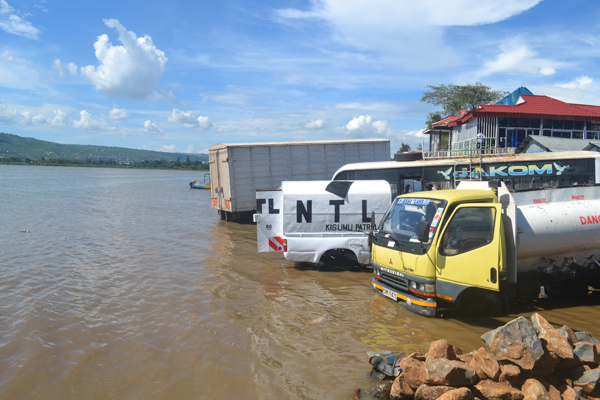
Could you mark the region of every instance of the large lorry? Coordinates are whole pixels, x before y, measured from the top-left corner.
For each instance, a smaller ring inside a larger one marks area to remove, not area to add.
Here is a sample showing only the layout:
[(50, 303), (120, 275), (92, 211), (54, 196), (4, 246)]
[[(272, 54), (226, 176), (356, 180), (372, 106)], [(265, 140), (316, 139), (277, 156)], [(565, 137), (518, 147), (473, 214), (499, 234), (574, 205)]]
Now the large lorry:
[(330, 180), (338, 168), (349, 163), (390, 160), (390, 141), (385, 139), (334, 140), (313, 141), (254, 143), (220, 144), (213, 145), (209, 150), (209, 160), (212, 208), (217, 209), (222, 220), (243, 219), (250, 219), (255, 210), (255, 194), (257, 190), (281, 187), (281, 181)]
[(291, 261), (312, 263), (331, 268), (352, 266), (357, 267), (370, 263), (368, 234), (387, 210), (392, 200), (390, 185), (385, 181), (284, 181), (279, 189), (257, 191), (256, 196), (257, 213), (253, 216), (257, 226), (258, 252), (272, 252), (283, 251), (286, 259)]
[(442, 310), (457, 308), (469, 314), (501, 315), (514, 301), (538, 299), (542, 291), (547, 296), (587, 295), (589, 285), (600, 289), (600, 265), (597, 260), (600, 255), (600, 186), (595, 185), (512, 192), (501, 181), (464, 181), (456, 189), (411, 193), (396, 197), (372, 237), (373, 288), (412, 311), (428, 316), (438, 315)]

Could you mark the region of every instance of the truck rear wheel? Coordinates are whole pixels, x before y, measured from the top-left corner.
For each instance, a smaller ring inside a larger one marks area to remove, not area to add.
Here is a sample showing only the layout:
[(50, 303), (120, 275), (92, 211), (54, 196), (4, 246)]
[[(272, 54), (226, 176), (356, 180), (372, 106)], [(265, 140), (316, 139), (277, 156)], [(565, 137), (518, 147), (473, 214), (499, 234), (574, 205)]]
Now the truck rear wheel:
[(230, 216), (227, 211), (222, 210), (218, 210), (219, 215), (221, 220), (224, 220), (228, 222), (231, 219)]

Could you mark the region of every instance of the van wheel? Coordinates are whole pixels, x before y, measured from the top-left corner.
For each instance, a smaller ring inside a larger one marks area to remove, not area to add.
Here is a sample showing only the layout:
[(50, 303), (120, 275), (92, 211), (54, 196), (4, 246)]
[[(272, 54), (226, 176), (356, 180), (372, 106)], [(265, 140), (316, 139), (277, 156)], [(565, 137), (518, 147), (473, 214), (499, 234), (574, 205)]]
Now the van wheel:
[(477, 292), (476, 292), (465, 295), (467, 296), (461, 301), (461, 305), (460, 307), (463, 315), (467, 317), (500, 317), (503, 313), (503, 306), (501, 301), (497, 294), (493, 293)]

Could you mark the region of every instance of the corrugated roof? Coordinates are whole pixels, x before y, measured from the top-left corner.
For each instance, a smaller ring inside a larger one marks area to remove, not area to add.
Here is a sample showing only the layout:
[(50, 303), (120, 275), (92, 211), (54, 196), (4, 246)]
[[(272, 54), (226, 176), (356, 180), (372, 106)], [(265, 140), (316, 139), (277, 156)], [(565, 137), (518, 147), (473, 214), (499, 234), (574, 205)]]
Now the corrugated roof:
[(532, 135), (526, 137), (516, 150), (517, 153), (524, 151), (528, 144), (532, 141), (534, 141), (549, 152), (570, 151), (582, 151), (590, 142), (589, 140), (579, 139), (561, 138), (541, 136), (530, 136)]
[(336, 144), (369, 143), (379, 143), (390, 142), (389, 139), (374, 138), (372, 139), (355, 139), (333, 140), (324, 140), (302, 141), (273, 142), (261, 142), (239, 143), (219, 143), (212, 146), (208, 149), (211, 150), (232, 147), (246, 147), (269, 146), (303, 145), (311, 145), (315, 144), (319, 145), (330, 144)]
[(521, 95), (515, 105), (494, 104), (488, 105), (482, 105), (477, 109), (469, 111), (462, 111), (457, 115), (449, 117), (441, 121), (432, 124), (432, 127), (441, 126), (451, 127), (463, 124), (471, 118), (476, 117), (505, 117), (520, 118), (543, 119), (553, 119), (600, 122), (600, 106), (586, 105), (567, 103), (547, 96), (531, 95)]
[(599, 151), (595, 149), (598, 148), (600, 148), (600, 141), (591, 141), (587, 140), (588, 144), (587, 145), (583, 150), (589, 151), (590, 150)]
[(459, 113), (445, 118), (432, 124), (432, 127), (450, 126), (454, 126), (452, 125), (448, 125), (454, 122), (458, 121), (465, 118), (464, 117), (471, 111), (461, 110)]
[(589, 120), (600, 121), (600, 107), (588, 106), (584, 106), (563, 102), (548, 96), (526, 95), (522, 95), (514, 106), (504, 105), (481, 105), (475, 112), (475, 116), (483, 116), (481, 117), (494, 116), (499, 117), (503, 114), (508, 117), (533, 118), (561, 119), (574, 120)]
[(505, 105), (515, 105), (521, 95), (532, 95), (534, 94), (525, 87), (520, 87), (514, 91), (496, 103), (496, 104)]

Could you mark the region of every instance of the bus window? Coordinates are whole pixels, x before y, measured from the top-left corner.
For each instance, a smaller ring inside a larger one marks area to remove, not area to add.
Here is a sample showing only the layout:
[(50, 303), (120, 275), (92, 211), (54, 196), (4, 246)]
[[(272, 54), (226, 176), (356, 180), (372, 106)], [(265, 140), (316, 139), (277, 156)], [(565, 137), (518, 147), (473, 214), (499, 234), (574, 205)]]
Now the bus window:
[(399, 182), (400, 188), (404, 189), (403, 190), (402, 194), (410, 193), (415, 192), (419, 192), (423, 190), (422, 188), (421, 179), (420, 177), (401, 177)]

